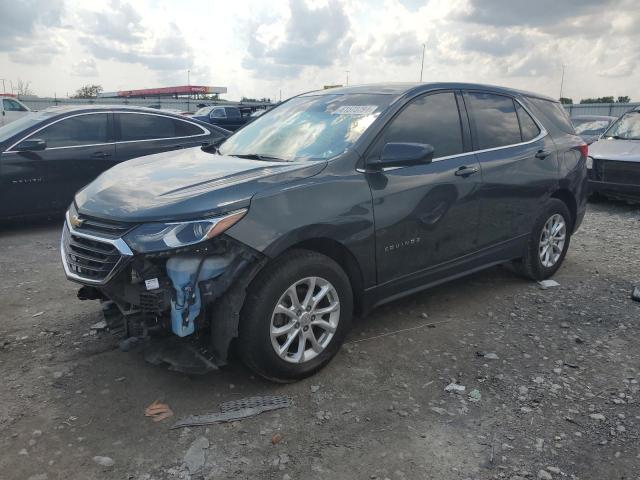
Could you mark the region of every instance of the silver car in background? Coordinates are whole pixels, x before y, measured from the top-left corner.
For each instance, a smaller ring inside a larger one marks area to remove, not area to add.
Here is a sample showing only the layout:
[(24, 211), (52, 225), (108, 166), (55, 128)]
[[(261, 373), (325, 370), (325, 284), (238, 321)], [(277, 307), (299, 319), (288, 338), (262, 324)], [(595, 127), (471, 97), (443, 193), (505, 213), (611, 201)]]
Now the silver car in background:
[(616, 121), (618, 117), (611, 116), (589, 115), (577, 115), (570, 118), (576, 131), (588, 145), (589, 145), (597, 141), (602, 134), (607, 130), (612, 123)]
[(634, 202), (640, 202), (640, 107), (624, 114), (611, 125), (598, 140), (589, 147), (589, 156), (587, 161), (590, 189), (591, 193), (598, 193), (611, 198), (616, 198)]

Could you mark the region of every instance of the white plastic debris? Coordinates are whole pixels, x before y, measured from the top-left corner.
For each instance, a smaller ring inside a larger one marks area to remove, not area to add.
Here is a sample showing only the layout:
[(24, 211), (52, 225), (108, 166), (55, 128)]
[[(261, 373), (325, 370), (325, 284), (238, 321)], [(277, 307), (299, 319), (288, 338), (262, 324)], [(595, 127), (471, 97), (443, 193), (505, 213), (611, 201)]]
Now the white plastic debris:
[(637, 286), (633, 289), (632, 293), (632, 297), (631, 298), (636, 301), (640, 302), (640, 287)]
[(445, 391), (454, 393), (461, 394), (465, 392), (466, 388), (464, 385), (462, 385), (455, 383), (451, 383), (445, 387)]
[(543, 280), (538, 282), (538, 283), (542, 289), (546, 289), (554, 287), (560, 286), (560, 284), (554, 280)]

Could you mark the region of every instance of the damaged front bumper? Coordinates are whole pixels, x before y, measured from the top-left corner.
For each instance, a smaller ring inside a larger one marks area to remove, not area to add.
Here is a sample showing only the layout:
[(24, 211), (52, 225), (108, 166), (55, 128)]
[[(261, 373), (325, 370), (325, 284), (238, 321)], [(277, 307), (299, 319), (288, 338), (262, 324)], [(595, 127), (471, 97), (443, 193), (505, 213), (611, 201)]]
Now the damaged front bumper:
[(206, 330), (211, 332), (211, 353), (218, 364), (225, 364), (230, 341), (238, 334), (239, 315), (248, 285), (265, 261), (261, 254), (223, 234), (205, 242), (188, 247), (144, 254), (135, 253), (122, 238), (127, 229), (124, 225), (119, 232), (117, 226), (97, 232), (90, 224), (73, 226), (67, 217), (63, 229), (60, 248), (65, 273), (68, 279), (83, 285), (77, 294), (81, 300), (93, 299), (100, 300), (109, 306), (109, 320), (113, 326), (114, 318), (121, 322), (125, 336), (145, 336), (154, 331), (170, 331), (181, 338)]

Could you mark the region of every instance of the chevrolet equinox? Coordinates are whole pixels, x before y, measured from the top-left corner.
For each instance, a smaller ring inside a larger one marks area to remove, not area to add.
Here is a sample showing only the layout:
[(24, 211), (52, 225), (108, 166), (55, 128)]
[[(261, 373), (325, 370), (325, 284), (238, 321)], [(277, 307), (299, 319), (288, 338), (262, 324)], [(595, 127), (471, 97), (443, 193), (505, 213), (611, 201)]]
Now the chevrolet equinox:
[(164, 330), (180, 337), (207, 336), (215, 363), (225, 364), (232, 343), (250, 368), (270, 380), (291, 381), (310, 375), (328, 363), (342, 345), (354, 314), (362, 315), (375, 306), (493, 265), (507, 263), (527, 278), (541, 280), (553, 275), (563, 262), (572, 236), (585, 216), (588, 148), (576, 133), (560, 103), (540, 95), (504, 88), (460, 83), (359, 85), (308, 93), (290, 99), (236, 132), (218, 147), (191, 148), (138, 158), (111, 168), (77, 193), (68, 211), (61, 240), (61, 254), (67, 278), (83, 285), (79, 298), (101, 300), (110, 325), (120, 324), (128, 335), (141, 336)]

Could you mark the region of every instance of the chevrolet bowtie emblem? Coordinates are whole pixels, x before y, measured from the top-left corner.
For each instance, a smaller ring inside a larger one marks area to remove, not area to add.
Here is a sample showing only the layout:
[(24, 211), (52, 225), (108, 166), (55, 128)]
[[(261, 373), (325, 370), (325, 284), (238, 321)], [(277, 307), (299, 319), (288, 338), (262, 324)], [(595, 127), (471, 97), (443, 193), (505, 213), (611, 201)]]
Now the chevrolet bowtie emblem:
[(70, 216), (70, 222), (72, 226), (72, 227), (77, 228), (81, 226), (84, 222), (85, 221), (81, 219), (75, 214), (74, 214)]

